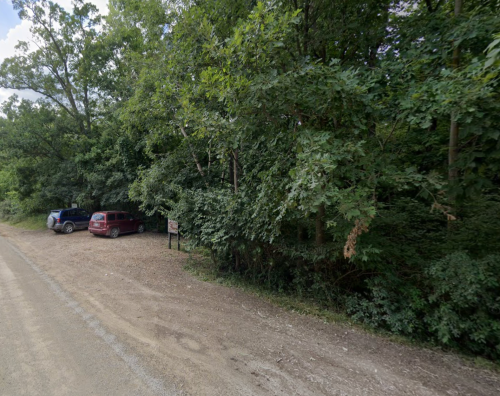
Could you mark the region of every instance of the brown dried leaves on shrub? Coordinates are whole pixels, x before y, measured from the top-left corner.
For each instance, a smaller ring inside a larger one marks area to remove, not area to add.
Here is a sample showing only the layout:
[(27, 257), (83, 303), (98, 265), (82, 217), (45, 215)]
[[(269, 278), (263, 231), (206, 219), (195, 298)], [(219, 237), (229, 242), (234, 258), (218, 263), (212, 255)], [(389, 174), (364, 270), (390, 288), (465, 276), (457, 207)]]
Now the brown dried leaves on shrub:
[(356, 249), (355, 251), (358, 236), (364, 232), (368, 232), (368, 223), (367, 219), (359, 219), (355, 221), (355, 225), (349, 234), (346, 243), (344, 247), (344, 258), (350, 258), (356, 254)]

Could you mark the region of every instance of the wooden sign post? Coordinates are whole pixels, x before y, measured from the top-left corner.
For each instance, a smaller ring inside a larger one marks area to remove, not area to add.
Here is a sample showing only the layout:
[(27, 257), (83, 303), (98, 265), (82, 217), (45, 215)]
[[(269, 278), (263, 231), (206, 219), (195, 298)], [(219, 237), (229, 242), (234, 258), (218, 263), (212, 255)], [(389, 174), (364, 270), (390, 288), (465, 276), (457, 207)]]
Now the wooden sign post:
[(177, 249), (180, 250), (180, 237), (178, 229), (178, 222), (169, 219), (168, 222), (168, 241), (169, 249), (171, 249), (171, 235), (176, 233), (177, 237)]

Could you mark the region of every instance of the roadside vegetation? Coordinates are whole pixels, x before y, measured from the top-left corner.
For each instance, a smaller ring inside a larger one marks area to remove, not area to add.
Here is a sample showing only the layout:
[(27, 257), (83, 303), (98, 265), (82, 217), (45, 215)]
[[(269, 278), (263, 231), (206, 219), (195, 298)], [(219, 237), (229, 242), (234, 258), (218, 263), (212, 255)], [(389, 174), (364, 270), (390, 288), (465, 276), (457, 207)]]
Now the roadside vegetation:
[(299, 297), (367, 326), (496, 361), (500, 360), (500, 17), (499, 0), (413, 0), (409, 1), (307, 0), (258, 1), (248, 0), (111, 0), (109, 15), (103, 20), (92, 6), (78, 0), (70, 14), (48, 1), (13, 0), (22, 18), (33, 22), (31, 43), (20, 43), (18, 55), (4, 60), (0, 67), (0, 87), (36, 91), (43, 97), (34, 103), (14, 96), (1, 105), (0, 132), (0, 217), (18, 219), (75, 203), (89, 210), (120, 209), (142, 213), (160, 228), (164, 217), (176, 219), (193, 248), (202, 246), (218, 279), (238, 278), (278, 295)]
[(31, 230), (41, 230), (46, 228), (46, 224), (47, 218), (46, 214), (42, 214), (32, 215), (27, 214), (26, 216), (12, 217), (1, 217), (0, 220), (5, 222), (10, 225), (20, 228)]

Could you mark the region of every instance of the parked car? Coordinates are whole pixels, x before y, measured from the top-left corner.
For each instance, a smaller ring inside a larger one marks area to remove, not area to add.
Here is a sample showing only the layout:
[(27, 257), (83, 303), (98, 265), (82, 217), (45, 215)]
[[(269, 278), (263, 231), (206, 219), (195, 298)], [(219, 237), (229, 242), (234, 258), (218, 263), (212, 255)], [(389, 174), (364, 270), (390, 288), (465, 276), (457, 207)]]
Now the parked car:
[(114, 238), (121, 234), (135, 232), (142, 233), (145, 229), (144, 223), (142, 220), (135, 218), (132, 214), (121, 211), (100, 211), (93, 214), (88, 228), (89, 232), (95, 235), (105, 235)]
[(70, 208), (66, 209), (61, 209), (51, 210), (51, 212), (47, 219), (47, 227), (55, 232), (62, 232), (66, 234), (69, 234), (78, 229), (84, 229), (88, 228), (90, 219), (91, 217), (89, 213), (83, 209), (77, 208)]

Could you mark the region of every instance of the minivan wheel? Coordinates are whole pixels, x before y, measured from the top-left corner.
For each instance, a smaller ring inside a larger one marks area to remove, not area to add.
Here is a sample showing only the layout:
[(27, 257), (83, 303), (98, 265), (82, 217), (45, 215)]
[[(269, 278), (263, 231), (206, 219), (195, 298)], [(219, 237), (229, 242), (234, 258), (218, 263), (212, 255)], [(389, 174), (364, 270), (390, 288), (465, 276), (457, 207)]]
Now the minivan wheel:
[(110, 232), (110, 237), (113, 238), (117, 238), (119, 234), (119, 229), (117, 228), (112, 228)]
[(143, 233), (145, 229), (144, 225), (142, 224), (141, 223), (138, 227), (137, 232), (139, 233)]

